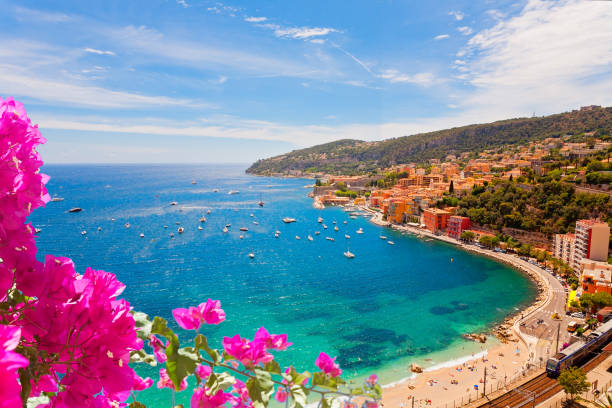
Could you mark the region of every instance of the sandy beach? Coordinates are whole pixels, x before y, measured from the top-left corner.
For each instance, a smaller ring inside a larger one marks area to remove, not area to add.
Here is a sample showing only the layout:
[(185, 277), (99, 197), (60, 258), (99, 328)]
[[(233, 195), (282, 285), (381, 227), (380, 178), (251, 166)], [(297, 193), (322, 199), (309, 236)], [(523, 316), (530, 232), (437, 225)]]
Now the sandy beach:
[(456, 360), (457, 364), (444, 364), (442, 368), (425, 371), (408, 380), (384, 386), (383, 402), (386, 407), (456, 407), (468, 404), (482, 395), (485, 379), (485, 367), (487, 372), (486, 389), (488, 394), (521, 379), (525, 370), (538, 360), (537, 349), (534, 344), (534, 339), (521, 333), (518, 328), (521, 321), (547, 305), (552, 298), (552, 291), (540, 268), (526, 263), (515, 256), (498, 253), (472, 245), (468, 245), (446, 236), (439, 236), (422, 229), (409, 226), (391, 224), (383, 220), (381, 214), (362, 207), (359, 209), (373, 214), (371, 221), (376, 224), (450, 243), (465, 250), (496, 259), (513, 267), (529, 276), (538, 287), (538, 295), (532, 304), (515, 314), (506, 318), (495, 333), (503, 343), (498, 345), (483, 344), (486, 352)]

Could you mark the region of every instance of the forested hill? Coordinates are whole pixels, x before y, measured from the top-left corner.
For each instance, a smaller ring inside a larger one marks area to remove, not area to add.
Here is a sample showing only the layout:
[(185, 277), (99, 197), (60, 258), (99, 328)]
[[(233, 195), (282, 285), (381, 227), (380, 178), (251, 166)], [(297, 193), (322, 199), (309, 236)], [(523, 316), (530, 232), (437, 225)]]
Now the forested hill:
[(510, 119), (486, 124), (478, 124), (372, 142), (366, 142), (350, 139), (341, 140), (304, 149), (296, 150), (286, 154), (258, 161), (247, 169), (247, 173), (263, 175), (278, 173), (287, 173), (293, 170), (310, 171), (322, 171), (339, 174), (363, 174), (378, 168), (409, 162), (422, 162), (434, 158), (442, 159), (449, 154), (459, 154), (465, 152), (476, 152), (505, 145), (520, 144), (531, 141), (568, 134), (579, 134), (592, 131), (609, 134), (612, 129), (612, 107), (584, 109), (542, 117)]

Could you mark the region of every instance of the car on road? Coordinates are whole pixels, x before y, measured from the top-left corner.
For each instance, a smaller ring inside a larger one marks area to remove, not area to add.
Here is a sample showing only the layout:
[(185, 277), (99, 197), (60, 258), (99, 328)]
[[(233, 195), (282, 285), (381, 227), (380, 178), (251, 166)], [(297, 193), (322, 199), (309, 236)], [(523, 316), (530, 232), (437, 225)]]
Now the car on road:
[(570, 315), (571, 317), (576, 318), (584, 319), (585, 315), (583, 313), (579, 312), (575, 312)]

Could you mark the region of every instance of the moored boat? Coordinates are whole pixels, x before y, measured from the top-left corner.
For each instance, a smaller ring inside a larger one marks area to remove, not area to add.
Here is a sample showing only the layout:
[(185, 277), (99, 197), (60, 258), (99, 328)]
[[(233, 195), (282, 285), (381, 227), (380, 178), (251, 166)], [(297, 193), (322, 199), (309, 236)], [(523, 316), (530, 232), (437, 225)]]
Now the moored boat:
[(344, 251), (344, 256), (347, 258), (351, 259), (355, 257), (355, 255), (351, 252), (348, 250), (345, 253)]
[(292, 223), (296, 222), (296, 219), (288, 217), (286, 217), (281, 220), (285, 223)]
[(68, 212), (71, 213), (81, 212), (82, 210), (83, 209), (79, 207), (76, 207), (69, 209)]
[(184, 228), (183, 227), (179, 227), (177, 231), (180, 235), (181, 234), (184, 232)]

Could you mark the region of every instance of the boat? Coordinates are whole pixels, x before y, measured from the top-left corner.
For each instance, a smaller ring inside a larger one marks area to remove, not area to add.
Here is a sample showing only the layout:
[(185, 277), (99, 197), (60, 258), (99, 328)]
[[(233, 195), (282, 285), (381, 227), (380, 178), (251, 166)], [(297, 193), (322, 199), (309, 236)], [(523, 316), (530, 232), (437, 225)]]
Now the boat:
[(279, 236), (279, 233), (275, 233), (274, 236), (276, 238), (280, 237)]
[(346, 234), (345, 233), (345, 238), (348, 239), (350, 239), (350, 235)]
[(139, 238), (144, 238), (144, 234), (142, 233), (141, 232), (139, 236), (141, 237)]
[(177, 231), (180, 235), (181, 234), (184, 232), (184, 228), (183, 227), (179, 227)]
[(278, 229), (277, 231), (276, 229), (275, 234), (279, 234), (280, 236), (281, 233)]
[(315, 231), (315, 235), (320, 235), (320, 231)]
[(242, 227), (238, 230), (246, 232), (247, 230), (248, 232), (248, 228), (244, 227)]
[(240, 194), (239, 193), (239, 191), (231, 190), (227, 193), (230, 195)]
[(361, 227), (355, 232), (358, 234), (363, 234), (363, 230)]
[(252, 214), (249, 214), (250, 217), (254, 217), (254, 214), (250, 213)]
[(297, 234), (295, 237), (296, 240), (300, 240), (301, 239)]
[(198, 226), (198, 230), (202, 230), (204, 229), (200, 226)]
[(323, 218), (319, 217), (318, 217), (317, 221), (319, 222), (317, 223), (322, 223), (323, 222)]
[(288, 217), (286, 217), (281, 220), (285, 223), (291, 223), (296, 222), (296, 219)]
[(223, 230), (224, 233), (227, 233), (228, 232), (228, 228), (226, 227), (224, 227)]
[(212, 190), (212, 191), (216, 193), (216, 192), (220, 191), (216, 188)]
[(394, 245), (395, 244), (394, 241), (389, 240), (389, 241), (386, 242), (390, 245)]
[(208, 220), (203, 216), (202, 216), (199, 221), (202, 223), (206, 222)]
[(380, 235), (379, 238), (383, 240), (386, 240), (388, 238), (386, 236)]
[(50, 202), (55, 202), (64, 201), (64, 198), (60, 197), (52, 197), (50, 200)]
[(326, 229), (327, 229), (327, 226), (324, 224), (322, 224), (323, 228)]
[(226, 228), (230, 228), (231, 226), (231, 224), (229, 223), (225, 225)]
[(259, 225), (260, 224), (256, 221), (253, 221), (254, 226), (255, 225)]
[(242, 239), (245, 237), (242, 235), (240, 235), (239, 238)]
[(175, 206), (178, 205), (178, 202), (174, 201), (170, 203), (171, 206)]
[(309, 241), (313, 241), (313, 237), (310, 235), (308, 235), (307, 238)]
[(103, 229), (99, 226), (97, 229), (97, 231), (101, 231)]
[(326, 241), (327, 240), (334, 242), (335, 241), (334, 238), (330, 237), (326, 237)]
[(163, 228), (166, 229), (169, 227), (166, 225), (164, 225)]
[(85, 231), (84, 229), (82, 232), (81, 230), (81, 235), (86, 235), (87, 233), (86, 229)]
[(193, 185), (197, 184), (196, 180), (192, 180), (191, 183)]
[(260, 194), (260, 199), (258, 203), (259, 206), (262, 207), (264, 206), (264, 200), (263, 202), (262, 198)]
[(339, 230), (338, 226), (335, 226), (334, 229), (334, 231), (339, 231)]
[(252, 260), (255, 256), (254, 253), (249, 253), (248, 257), (249, 256)]
[(173, 238), (174, 237), (174, 233), (170, 233), (170, 237)]
[(347, 258), (351, 259), (355, 257), (356, 256), (347, 249), (347, 250), (348, 251), (344, 252), (344, 256)]
[(336, 225), (337, 223), (337, 221), (335, 220), (333, 220), (333, 224)]
[(69, 213), (75, 213), (83, 211), (81, 210), (83, 209), (79, 207), (75, 207), (68, 210)]
[(128, 222), (125, 223), (125, 228), (130, 228), (130, 223)]
[(347, 224), (348, 222), (346, 220), (342, 223)]
[(111, 218), (111, 222), (114, 222), (115, 220), (115, 218)]
[(175, 225), (180, 225), (180, 222), (175, 222)]
[(35, 228), (35, 233), (39, 233), (42, 232), (42, 229), (38, 228)]
[(208, 215), (211, 214), (211, 210), (207, 210), (206, 214)]

